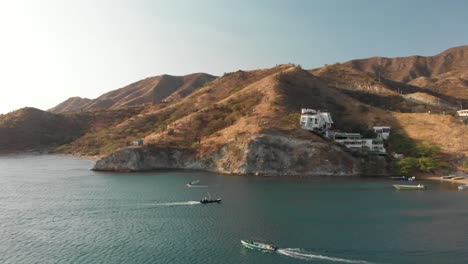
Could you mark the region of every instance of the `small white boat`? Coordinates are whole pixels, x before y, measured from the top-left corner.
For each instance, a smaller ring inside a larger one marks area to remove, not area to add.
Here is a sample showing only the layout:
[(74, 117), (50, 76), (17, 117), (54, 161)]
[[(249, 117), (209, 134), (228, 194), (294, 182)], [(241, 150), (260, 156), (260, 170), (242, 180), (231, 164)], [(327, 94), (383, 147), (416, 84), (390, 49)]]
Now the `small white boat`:
[(415, 185), (395, 185), (397, 184), (393, 185), (394, 188), (398, 190), (425, 190), (426, 188), (425, 186), (421, 184)]
[(250, 240), (241, 240), (241, 244), (245, 247), (247, 248), (265, 251), (275, 251), (279, 248), (276, 245), (263, 243)]
[(468, 185), (460, 185), (459, 187), (458, 185), (458, 190), (468, 190)]
[(458, 180), (466, 178), (463, 176), (456, 176), (458, 177), (453, 177), (452, 180)]
[(446, 176), (442, 176), (439, 178), (444, 179), (451, 179), (455, 177), (454, 175), (444, 175)]

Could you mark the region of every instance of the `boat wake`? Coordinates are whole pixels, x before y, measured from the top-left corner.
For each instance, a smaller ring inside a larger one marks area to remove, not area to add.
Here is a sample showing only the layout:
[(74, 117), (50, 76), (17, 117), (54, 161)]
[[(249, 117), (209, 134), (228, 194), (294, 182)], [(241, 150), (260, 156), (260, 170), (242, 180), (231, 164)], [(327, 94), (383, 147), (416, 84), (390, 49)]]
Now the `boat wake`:
[(186, 186), (192, 188), (192, 187), (199, 188), (205, 188), (209, 186), (205, 185), (196, 185), (186, 184)]
[(277, 253), (290, 257), (303, 260), (324, 260), (334, 262), (348, 263), (365, 264), (370, 264), (372, 263), (366, 261), (360, 260), (355, 260), (339, 258), (326, 256), (317, 254), (313, 254), (304, 250), (296, 248), (285, 248), (283, 249), (279, 249), (278, 248)]
[(198, 201), (186, 201), (184, 202), (170, 202), (160, 203), (146, 204), (144, 205), (151, 206), (178, 206), (187, 205), (191, 205), (202, 204)]

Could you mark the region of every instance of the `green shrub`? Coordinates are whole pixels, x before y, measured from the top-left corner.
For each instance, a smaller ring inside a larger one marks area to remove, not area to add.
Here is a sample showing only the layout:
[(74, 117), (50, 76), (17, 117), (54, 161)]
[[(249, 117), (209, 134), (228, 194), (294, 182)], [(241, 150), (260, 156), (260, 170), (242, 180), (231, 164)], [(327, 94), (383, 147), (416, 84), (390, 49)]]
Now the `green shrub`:
[(364, 105), (359, 105), (359, 109), (361, 113), (369, 112), (369, 107), (368, 107)]
[(410, 174), (415, 172), (418, 168), (419, 163), (417, 159), (413, 157), (406, 157), (401, 159), (400, 159), (397, 164), (399, 172), (402, 174)]
[(438, 155), (440, 152), (440, 148), (437, 146), (433, 145), (417, 144), (415, 148), (417, 156), (422, 157), (432, 157)]
[(425, 172), (432, 172), (437, 169), (439, 168), (439, 162), (432, 158), (428, 157), (422, 157), (418, 159), (418, 167), (420, 171)]
[(391, 133), (390, 137), (389, 138), (389, 144), (394, 152), (401, 154), (403, 154), (406, 156), (416, 156), (416, 149), (415, 151), (416, 146), (415, 143), (408, 138), (400, 134)]

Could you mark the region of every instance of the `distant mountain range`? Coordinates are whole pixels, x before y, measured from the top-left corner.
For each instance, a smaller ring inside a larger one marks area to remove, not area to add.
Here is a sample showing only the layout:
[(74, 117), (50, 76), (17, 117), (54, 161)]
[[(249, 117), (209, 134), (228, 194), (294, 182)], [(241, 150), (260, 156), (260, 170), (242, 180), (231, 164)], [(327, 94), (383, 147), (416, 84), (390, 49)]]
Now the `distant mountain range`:
[(50, 109), (48, 111), (55, 113), (74, 112), (84, 110), (106, 109), (127, 106), (139, 105), (147, 103), (158, 103), (164, 100), (173, 100), (183, 98), (216, 77), (205, 73), (195, 73), (190, 75), (180, 76), (163, 75), (147, 78), (131, 84), (119, 89), (111, 91), (102, 95), (95, 99), (91, 99), (76, 97), (72, 97)]
[(468, 99), (468, 45), (452, 48), (434, 56), (414, 56), (393, 58), (377, 57), (348, 61), (345, 65), (364, 72), (371, 73), (377, 76), (379, 75), (383, 78), (416, 86), (429, 89), (457, 98)]
[[(159, 168), (194, 168), (226, 173), (284, 175), (360, 174), (366, 165), (346, 150), (314, 134), (309, 133), (299, 128), (299, 114), (302, 107), (331, 111), (335, 130), (364, 133), (372, 125), (391, 125), (393, 134), (401, 134), (414, 141), (440, 146), (448, 162), (456, 166), (468, 156), (467, 125), (453, 116), (460, 106), (468, 107), (467, 46), (450, 49), (432, 57), (376, 58), (363, 59), (329, 65), (314, 70), (305, 70), (296, 65), (286, 64), (263, 70), (245, 71), (240, 70), (217, 77), (203, 73), (180, 76), (165, 75), (148, 78), (107, 93), (95, 99), (72, 97), (46, 112), (28, 108), (0, 116), (0, 152), (47, 150), (62, 153), (105, 156), (111, 154), (100, 167), (118, 170), (141, 170)], [(145, 148), (119, 148), (130, 146), (134, 139), (144, 138)]]

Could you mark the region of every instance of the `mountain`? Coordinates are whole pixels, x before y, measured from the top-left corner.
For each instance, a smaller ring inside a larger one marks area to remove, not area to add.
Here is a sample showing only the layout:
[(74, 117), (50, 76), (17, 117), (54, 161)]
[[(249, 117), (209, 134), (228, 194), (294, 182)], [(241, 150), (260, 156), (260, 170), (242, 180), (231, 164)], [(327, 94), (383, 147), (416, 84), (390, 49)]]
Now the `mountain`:
[(406, 83), (439, 92), (455, 98), (464, 99), (468, 99), (467, 93), (468, 85), (467, 73), (468, 65), (468, 46), (462, 46), (449, 49), (439, 54), (432, 56), (413, 56), (392, 58), (380, 57), (376, 57), (354, 60), (344, 63), (344, 65), (364, 72), (371, 73), (377, 76), (379, 75), (383, 78), (395, 81)]
[(40, 150), (44, 148), (56, 147), (69, 142), (79, 136), (83, 130), (82, 124), (76, 119), (50, 113), (33, 108), (26, 107), (5, 115), (0, 115), (0, 152), (10, 152), (30, 150)]
[(93, 100), (85, 98), (77, 97), (70, 97), (70, 98), (50, 109), (48, 111), (52, 113), (58, 113), (75, 112), (80, 110), (83, 109), (83, 106), (86, 105), (92, 101)]
[[(385, 158), (368, 156), (362, 157), (327, 139), (299, 128), (300, 111), (302, 107), (330, 111), (334, 122), (333, 129), (347, 132), (368, 133), (371, 126), (387, 125), (392, 127), (391, 140), (386, 147), (390, 153), (411, 149), (421, 151), (421, 143), (441, 149), (440, 164), (448, 168), (461, 165), (468, 155), (468, 145), (466, 141), (467, 124), (453, 116), (463, 99), (459, 94), (450, 95), (449, 90), (438, 90), (426, 84), (421, 86), (399, 80), (393, 80), (356, 67), (349, 63), (341, 63), (307, 71), (296, 65), (286, 64), (267, 69), (231, 72), (216, 78), (198, 74), (176, 77), (166, 75), (149, 78), (103, 95), (94, 100), (72, 99), (58, 109), (61, 113), (44, 112), (36, 109), (20, 110), (0, 117), (0, 152), (40, 150), (101, 157), (93, 169), (100, 170), (136, 171), (173, 168), (196, 169), (233, 174), (288, 175), (334, 175), (383, 174), (391, 172), (396, 161), (390, 155)], [(462, 73), (463, 68), (436, 75), (441, 78), (453, 72)], [(62, 109), (76, 109), (81, 102), (85, 105), (82, 109), (64, 113)], [(144, 139), (144, 146), (132, 146), (135, 139)]]
[(150, 77), (128, 85), (124, 87), (104, 94), (93, 100), (76, 97), (71, 98), (48, 110), (54, 113), (74, 112), (84, 110), (105, 109), (136, 105), (148, 103), (158, 103), (164, 100), (172, 100), (184, 97), (200, 87), (216, 78), (217, 77), (204, 73), (195, 73), (190, 75), (180, 76), (162, 75), (160, 76)]

